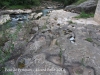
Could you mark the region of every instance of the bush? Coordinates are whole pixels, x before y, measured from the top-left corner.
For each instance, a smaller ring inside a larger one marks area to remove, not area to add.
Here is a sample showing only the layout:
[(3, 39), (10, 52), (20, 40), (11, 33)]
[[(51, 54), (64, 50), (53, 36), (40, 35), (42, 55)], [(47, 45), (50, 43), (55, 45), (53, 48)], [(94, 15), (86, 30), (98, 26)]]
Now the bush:
[(20, 5), (24, 6), (29, 5), (39, 5), (40, 4), (40, 0), (0, 0), (0, 8), (4, 7), (5, 5), (6, 7), (11, 6), (9, 7), (16, 5), (14, 6), (18, 5), (16, 6)]
[(94, 13), (85, 13), (83, 10), (78, 17), (77, 15), (75, 18), (87, 18), (94, 17)]

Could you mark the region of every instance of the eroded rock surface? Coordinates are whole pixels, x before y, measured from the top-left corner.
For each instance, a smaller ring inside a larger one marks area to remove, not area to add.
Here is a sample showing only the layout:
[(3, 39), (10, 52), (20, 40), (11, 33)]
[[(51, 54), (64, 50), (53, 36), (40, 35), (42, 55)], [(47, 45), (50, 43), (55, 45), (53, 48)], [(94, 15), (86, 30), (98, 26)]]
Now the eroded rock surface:
[[(77, 73), (81, 75), (83, 74), (86, 75), (98, 75), (100, 74), (99, 70), (100, 72), (100, 47), (99, 43), (100, 39), (100, 27), (98, 24), (94, 23), (94, 25), (90, 23), (91, 21), (87, 24), (75, 22), (76, 23), (68, 22), (75, 19), (74, 17), (78, 15), (79, 14), (63, 11), (65, 10), (55, 10), (46, 16), (41, 17), (39, 20), (34, 20), (33, 23), (34, 24), (38, 25), (38, 31), (37, 29), (35, 33), (30, 34), (32, 28), (33, 30), (35, 26), (31, 26), (30, 30), (24, 38), (27, 37), (28, 41), (25, 47), (24, 48), (24, 52), (15, 60), (12, 61), (16, 64), (12, 67), (19, 69), (26, 69), (30, 71), (18, 71), (14, 72), (14, 75), (54, 75), (77, 75)], [(22, 31), (21, 30), (20, 37), (26, 32)], [(80, 62), (78, 63), (72, 63), (74, 62)], [(63, 13), (63, 14), (60, 13), (64, 12)], [(92, 21), (96, 22), (93, 20), (92, 20)], [(26, 39), (21, 39), (24, 40)], [(57, 70), (59, 69), (60, 71)], [(18, 40), (20, 40), (19, 38)], [(11, 68), (10, 66), (9, 68)], [(52, 69), (53, 67), (53, 71)], [(88, 19), (87, 20), (88, 22)]]

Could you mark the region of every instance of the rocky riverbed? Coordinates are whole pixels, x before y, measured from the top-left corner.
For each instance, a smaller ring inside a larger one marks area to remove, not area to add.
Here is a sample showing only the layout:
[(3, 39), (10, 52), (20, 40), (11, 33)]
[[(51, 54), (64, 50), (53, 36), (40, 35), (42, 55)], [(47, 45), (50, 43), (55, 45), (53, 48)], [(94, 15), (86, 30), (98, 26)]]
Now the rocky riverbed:
[(20, 15), (23, 14), (29, 14), (27, 18), (29, 19), (33, 19), (34, 18), (34, 14), (35, 16), (36, 14), (35, 19), (39, 16), (41, 16), (41, 14), (38, 14), (37, 11), (41, 12), (42, 10), (47, 9), (55, 9), (62, 8), (65, 6), (61, 3), (57, 2), (53, 1), (55, 2), (49, 1), (42, 1), (40, 6), (34, 6), (30, 9), (21, 9), (11, 10), (13, 9), (0, 10), (0, 25), (2, 25), (2, 24), (7, 22), (7, 21), (11, 20), (10, 14)]
[[(18, 27), (16, 26), (6, 31), (8, 31), (12, 34), (18, 32), (16, 39), (15, 38), (15, 34), (14, 36), (12, 35), (14, 38), (15, 39), (8, 38), (4, 44), (3, 44), (1, 49), (3, 50), (2, 57), (4, 58), (5, 62), (3, 65), (0, 60), (0, 67), (5, 67), (5, 71), (0, 71), (0, 75), (5, 74), (11, 72), (13, 72), (14, 75), (100, 75), (100, 30), (100, 24), (96, 23), (93, 18), (89, 18), (85, 19), (79, 18), (80, 19), (74, 18), (79, 15), (79, 14), (66, 11), (62, 9), (58, 9), (60, 10), (53, 10), (48, 13), (45, 15), (41, 16), (41, 13), (36, 14), (35, 16), (33, 12), (31, 15), (34, 15), (35, 19), (24, 23), (24, 25)], [(9, 50), (9, 51), (11, 54), (9, 58), (5, 60), (5, 55), (3, 55), (8, 49), (12, 49), (13, 47), (13, 51)], [(12, 45), (10, 44), (11, 42), (12, 44)], [(0, 68), (2, 70), (4, 69), (2, 69)]]
[[(100, 61), (99, 63), (100, 57), (100, 25), (93, 20), (92, 18), (90, 19), (77, 19), (73, 17), (80, 15), (79, 14), (68, 12), (67, 12), (63, 10), (54, 10), (47, 15), (48, 16), (43, 16), (37, 20), (31, 21), (32, 22), (28, 23), (28, 27), (24, 26), (20, 31), (18, 35), (18, 38), (13, 42), (14, 44), (14, 52), (12, 52), (12, 54), (13, 58), (8, 59), (6, 63), (5, 62), (6, 70), (7, 72), (9, 69), (13, 69), (14, 75), (57, 75), (78, 75), (76, 74), (85, 75), (98, 75), (100, 74), (99, 69), (100, 71)], [(3, 49), (5, 50), (9, 47), (8, 42), (9, 44), (9, 40), (5, 45)], [(28, 29), (29, 26), (29, 31), (25, 31)]]

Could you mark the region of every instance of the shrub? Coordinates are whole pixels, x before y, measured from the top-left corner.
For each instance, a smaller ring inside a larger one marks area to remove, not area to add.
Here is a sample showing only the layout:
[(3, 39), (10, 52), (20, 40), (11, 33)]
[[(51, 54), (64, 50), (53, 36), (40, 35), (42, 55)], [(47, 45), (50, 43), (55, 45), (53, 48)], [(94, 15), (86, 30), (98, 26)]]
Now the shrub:
[(94, 13), (85, 13), (83, 10), (78, 17), (77, 15), (75, 18), (87, 18), (94, 17)]

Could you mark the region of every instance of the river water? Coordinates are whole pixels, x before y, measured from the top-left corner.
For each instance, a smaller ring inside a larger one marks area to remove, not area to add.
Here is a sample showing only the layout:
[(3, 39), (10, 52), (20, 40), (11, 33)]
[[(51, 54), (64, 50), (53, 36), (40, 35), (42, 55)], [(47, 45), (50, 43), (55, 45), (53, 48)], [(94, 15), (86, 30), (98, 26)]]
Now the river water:
[[(0, 25), (0, 31), (1, 31), (7, 28), (14, 27), (19, 24), (24, 24), (26, 22), (31, 21), (31, 19), (29, 17), (31, 13), (27, 14), (28, 13), (22, 13), (20, 14), (10, 14), (10, 16), (11, 20), (9, 22), (5, 23), (2, 25)], [(37, 14), (41, 12), (42, 12), (42, 16), (41, 15), (38, 19), (42, 17), (43, 16), (46, 16), (50, 11), (55, 10), (61, 9), (62, 8), (58, 8), (56, 9), (47, 9), (37, 10), (35, 13)], [(33, 18), (34, 20), (34, 17)]]

